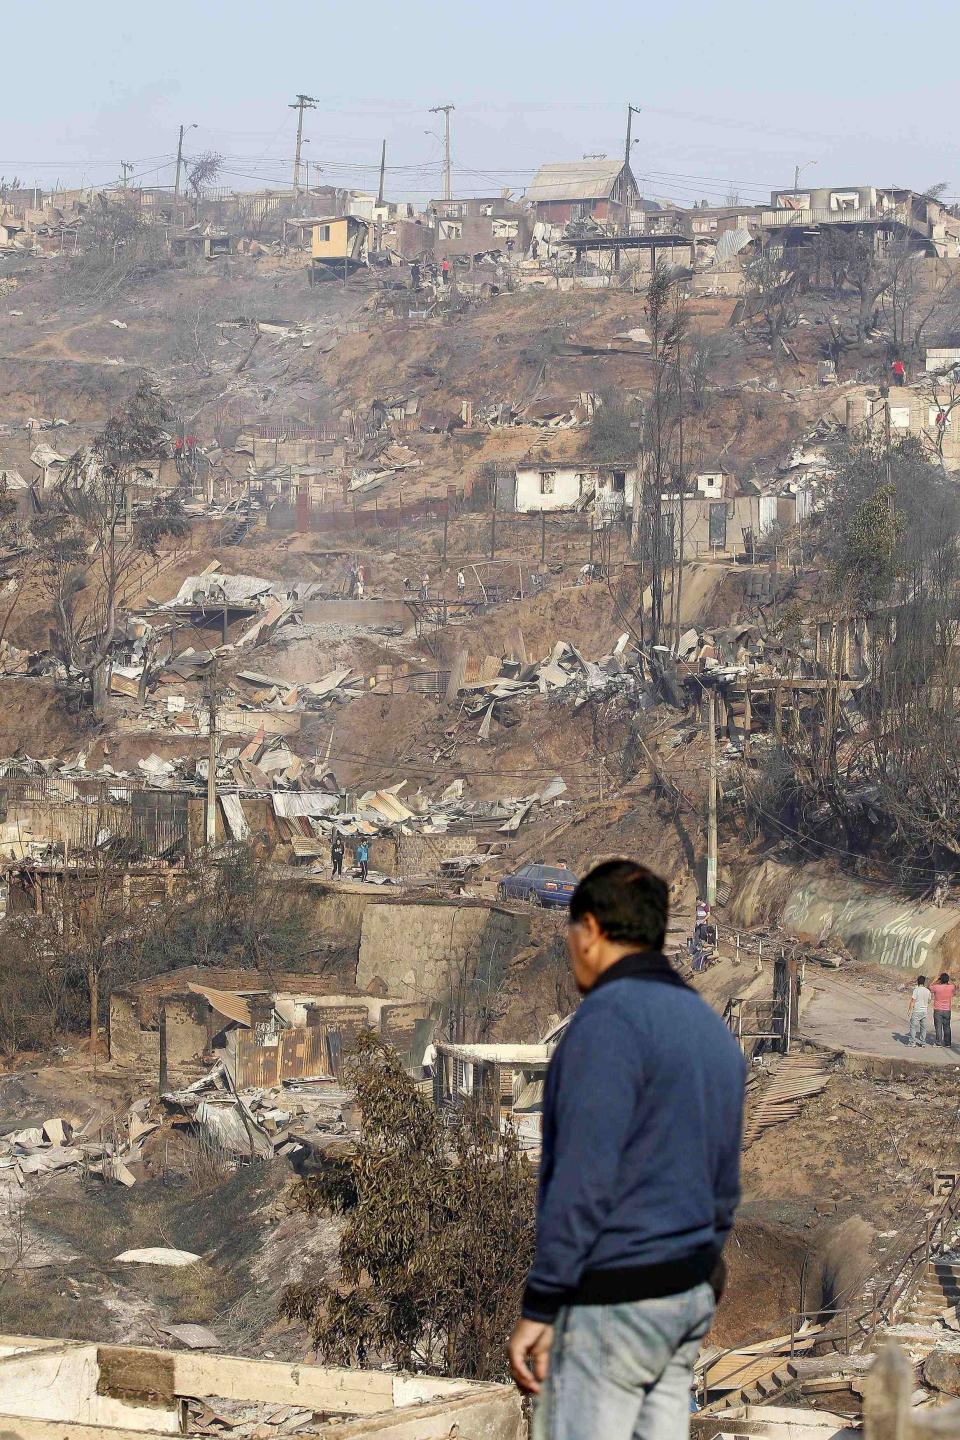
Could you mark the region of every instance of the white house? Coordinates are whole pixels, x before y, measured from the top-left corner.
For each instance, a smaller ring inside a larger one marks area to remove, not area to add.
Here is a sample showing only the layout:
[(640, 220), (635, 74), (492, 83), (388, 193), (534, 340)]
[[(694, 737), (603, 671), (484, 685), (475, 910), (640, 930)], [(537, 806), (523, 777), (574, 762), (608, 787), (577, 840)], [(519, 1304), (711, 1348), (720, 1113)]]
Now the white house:
[(637, 471), (635, 466), (596, 464), (580, 461), (551, 462), (544, 458), (522, 460), (515, 471), (514, 508), (518, 513), (533, 513), (544, 511), (590, 510), (600, 523), (623, 518), (632, 512)]

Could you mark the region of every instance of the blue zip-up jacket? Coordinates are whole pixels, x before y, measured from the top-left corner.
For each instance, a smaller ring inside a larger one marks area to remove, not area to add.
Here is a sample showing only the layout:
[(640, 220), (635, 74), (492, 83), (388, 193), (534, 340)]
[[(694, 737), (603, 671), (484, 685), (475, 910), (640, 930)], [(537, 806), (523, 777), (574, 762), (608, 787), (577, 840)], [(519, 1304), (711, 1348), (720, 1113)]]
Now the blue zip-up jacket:
[(719, 1016), (673, 970), (658, 951), (626, 956), (604, 973), (580, 1005), (550, 1062), (545, 1088), (536, 1252), (524, 1296), (523, 1313), (529, 1319), (552, 1322), (561, 1306), (574, 1303), (616, 1303), (678, 1293), (710, 1278), (730, 1229), (739, 1196), (739, 1165), (746, 1066), (739, 1047)]

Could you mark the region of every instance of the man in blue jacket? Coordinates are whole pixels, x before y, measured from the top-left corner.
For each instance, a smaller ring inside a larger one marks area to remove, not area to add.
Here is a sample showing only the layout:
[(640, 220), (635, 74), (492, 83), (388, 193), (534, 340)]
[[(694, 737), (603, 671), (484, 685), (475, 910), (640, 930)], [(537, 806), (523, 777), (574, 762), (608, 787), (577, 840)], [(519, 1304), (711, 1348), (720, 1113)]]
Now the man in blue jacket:
[(739, 1047), (717, 1014), (678, 976), (662, 953), (668, 913), (668, 886), (644, 866), (623, 859), (602, 863), (581, 881), (571, 900), (568, 944), (574, 977), (583, 999), (552, 1059), (546, 1080), (536, 1253), (509, 1350), (512, 1374), (520, 1388), (536, 1397), (534, 1440), (678, 1440), (689, 1435), (691, 1372), (701, 1343), (710, 1328), (722, 1280), (721, 1254), (739, 1198), (739, 1166), (745, 1066)]

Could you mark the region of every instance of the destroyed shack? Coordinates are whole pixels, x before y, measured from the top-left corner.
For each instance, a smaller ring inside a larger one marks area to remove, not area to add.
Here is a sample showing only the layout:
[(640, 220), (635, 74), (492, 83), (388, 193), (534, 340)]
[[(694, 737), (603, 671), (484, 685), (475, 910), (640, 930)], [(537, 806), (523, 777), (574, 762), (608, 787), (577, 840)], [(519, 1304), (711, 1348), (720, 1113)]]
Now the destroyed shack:
[(313, 222), (311, 232), (311, 257), (308, 273), (311, 285), (317, 281), (344, 275), (367, 264), (369, 227), (366, 221), (354, 215), (322, 217)]
[(760, 542), (777, 532), (791, 529), (797, 522), (798, 502), (797, 493), (766, 493), (756, 481), (739, 479), (721, 467), (694, 477), (696, 489), (691, 493), (665, 492), (661, 499), (664, 533), (671, 537), (678, 554), (682, 536), (684, 552), (688, 557), (719, 553), (753, 553)]
[(178, 1351), (6, 1335), (0, 1337), (0, 1429), (9, 1440), (36, 1440), (55, 1434), (62, 1440), (92, 1440), (93, 1435), (150, 1440), (155, 1436), (209, 1434), (210, 1414), (235, 1435), (280, 1436), (302, 1433), (315, 1437), (392, 1435), (409, 1440), (441, 1440), (458, 1433), (494, 1440), (520, 1440), (526, 1429), (519, 1396), (512, 1387), (450, 1379), (257, 1360), (197, 1350)]
[(178, 258), (200, 257), (209, 260), (222, 256), (229, 256), (233, 247), (232, 238), (228, 232), (207, 226), (194, 225), (177, 234), (171, 235), (169, 242), (171, 254)]
[(372, 1029), (394, 1047), (413, 1069), (420, 1066), (430, 1031), (429, 1008), (423, 1001), (359, 994), (329, 994), (323, 976), (282, 973), (268, 976), (248, 971), (226, 971), (188, 967), (115, 990), (110, 997), (109, 1022), (110, 1058), (117, 1063), (147, 1069), (160, 1077), (160, 1086), (189, 1084), (213, 1065), (222, 1065), (236, 1089), (281, 1086), (284, 1082), (308, 1078), (336, 1078), (352, 1039), (362, 1029)]
[(470, 1101), (475, 1102), (485, 1120), (498, 1131), (509, 1128), (515, 1131), (524, 1150), (539, 1151), (541, 1142), (543, 1089), (544, 1078), (556, 1041), (537, 1044), (458, 1044), (441, 1041), (436, 1047), (433, 1082), (435, 1106), (442, 1111), (457, 1111)]

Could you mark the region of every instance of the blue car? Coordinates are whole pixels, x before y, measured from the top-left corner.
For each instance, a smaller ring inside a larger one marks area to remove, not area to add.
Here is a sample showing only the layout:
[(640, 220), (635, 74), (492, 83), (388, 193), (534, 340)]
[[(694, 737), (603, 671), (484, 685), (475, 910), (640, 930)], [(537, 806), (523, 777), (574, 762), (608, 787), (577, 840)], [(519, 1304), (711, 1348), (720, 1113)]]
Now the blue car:
[(499, 899), (515, 899), (526, 900), (535, 905), (558, 907), (567, 907), (577, 884), (577, 877), (569, 870), (563, 867), (531, 863), (523, 866), (514, 874), (505, 876), (498, 884), (497, 894)]

